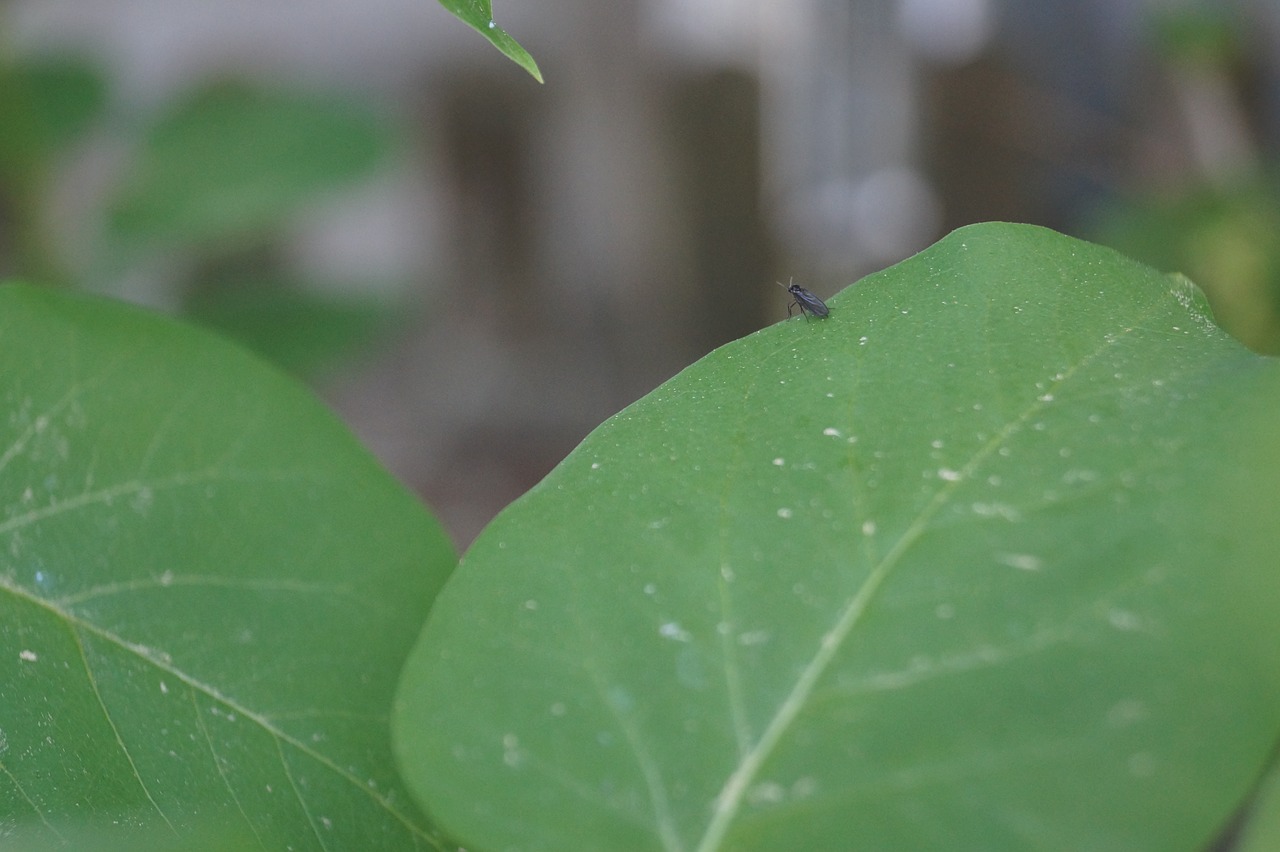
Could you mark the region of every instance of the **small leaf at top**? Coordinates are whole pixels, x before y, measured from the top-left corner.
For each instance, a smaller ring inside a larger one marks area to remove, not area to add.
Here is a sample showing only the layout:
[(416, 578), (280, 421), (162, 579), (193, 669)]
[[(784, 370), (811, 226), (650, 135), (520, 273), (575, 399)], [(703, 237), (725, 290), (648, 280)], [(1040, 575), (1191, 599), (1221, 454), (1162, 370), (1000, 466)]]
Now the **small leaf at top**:
[(531, 55), (517, 42), (496, 24), (493, 18), (490, 0), (440, 0), (442, 6), (476, 30), (493, 44), (498, 50), (525, 70), (541, 84), (543, 80), (541, 72)]

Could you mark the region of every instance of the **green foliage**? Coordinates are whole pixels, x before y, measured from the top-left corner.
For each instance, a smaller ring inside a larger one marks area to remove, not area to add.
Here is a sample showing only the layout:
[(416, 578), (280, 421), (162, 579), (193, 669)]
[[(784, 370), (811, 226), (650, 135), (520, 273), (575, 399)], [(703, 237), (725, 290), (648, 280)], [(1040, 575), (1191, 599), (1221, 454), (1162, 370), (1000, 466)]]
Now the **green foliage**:
[(442, 6), (482, 35), (502, 53), (524, 69), (541, 84), (543, 79), (539, 68), (529, 53), (494, 22), (490, 0), (440, 0)]
[(0, 493), (4, 493), (0, 557), (0, 823), (18, 848), (439, 848), (440, 843), (401, 787), (392, 759), (387, 718), (399, 669), (455, 559), (438, 525), (310, 394), (242, 350), (201, 331), (119, 304), (9, 284), (0, 289), (0, 393), (6, 413), (0, 445)]
[(1243, 181), (1228, 187), (1200, 187), (1171, 198), (1152, 198), (1114, 205), (1099, 216), (1093, 231), (1099, 240), (1159, 268), (1182, 270), (1205, 289), (1218, 321), (1235, 336), (1256, 351), (1280, 355), (1280, 185), (1274, 176)]
[(271, 278), (256, 277), (218, 284), (200, 291), (183, 307), (186, 316), (242, 343), (279, 366), (302, 377), (318, 375), (395, 334), (404, 321), (404, 310), (366, 300), (327, 300)]
[(194, 93), (157, 121), (110, 213), (111, 236), (124, 243), (207, 242), (241, 237), (275, 227), (302, 204), (344, 183), (366, 175), (386, 157), (393, 143), (389, 134), (372, 115), (345, 99), (271, 92), (236, 84), (219, 84)]
[(430, 813), (465, 842), (489, 849), (1200, 849), (1246, 796), (1280, 730), (1280, 643), (1276, 643), (1277, 447), (1271, 431), (1280, 407), (1280, 366), (1241, 347), (1214, 326), (1200, 293), (1181, 276), (1165, 276), (1110, 251), (1029, 226), (987, 225), (962, 229), (915, 258), (866, 279), (830, 301), (829, 320), (792, 319), (718, 350), (600, 427), (556, 471), (487, 527), (438, 599), (400, 687), (394, 722), (405, 777)]
[[(454, 556), (436, 524), (305, 391), (240, 349), (206, 333), (118, 304), (13, 285), (0, 288), (0, 388), (6, 407), (0, 469), (0, 817), (8, 849), (448, 849), (437, 824), (475, 849), (1200, 849), (1247, 799), (1280, 735), (1280, 644), (1274, 641), (1280, 493), (1280, 368), (1217, 330), (1197, 289), (1098, 247), (1025, 225), (970, 227), (833, 298), (828, 320), (797, 317), (718, 350), (602, 426), (539, 486), (493, 522), (446, 585)], [(1247, 849), (1266, 849), (1276, 802), (1274, 776), (1257, 798)]]
[(25, 62), (0, 60), (0, 219), (3, 223), (0, 244), (9, 256), (0, 256), (0, 262), (53, 284), (67, 280), (67, 272), (49, 242), (42, 207), (58, 157), (85, 133), (101, 115), (106, 97), (106, 84), (90, 65), (71, 59), (45, 59)]
[(24, 173), (43, 172), (52, 156), (83, 133), (100, 113), (105, 100), (105, 84), (90, 66), (70, 58), (23, 64), (0, 64), (0, 109), (4, 130), (0, 135), (0, 171), (10, 180), (22, 180)]

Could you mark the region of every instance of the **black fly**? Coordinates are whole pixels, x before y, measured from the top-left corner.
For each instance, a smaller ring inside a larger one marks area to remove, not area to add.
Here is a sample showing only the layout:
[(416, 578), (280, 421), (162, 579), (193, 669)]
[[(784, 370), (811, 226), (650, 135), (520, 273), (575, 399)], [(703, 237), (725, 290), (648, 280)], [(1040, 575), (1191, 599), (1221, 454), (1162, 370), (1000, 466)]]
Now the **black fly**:
[(789, 285), (784, 288), (792, 295), (793, 300), (788, 306), (788, 316), (791, 317), (793, 307), (800, 307), (802, 315), (811, 314), (818, 318), (824, 318), (828, 316), (829, 310), (827, 306), (822, 300), (806, 289), (789, 281)]

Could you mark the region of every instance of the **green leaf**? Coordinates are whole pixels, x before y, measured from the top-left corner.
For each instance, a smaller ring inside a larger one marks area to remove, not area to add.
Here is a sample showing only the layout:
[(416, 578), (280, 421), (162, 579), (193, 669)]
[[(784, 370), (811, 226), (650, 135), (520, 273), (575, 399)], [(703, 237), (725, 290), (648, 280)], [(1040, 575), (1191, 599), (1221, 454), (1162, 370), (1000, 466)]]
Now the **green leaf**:
[(5, 129), (0, 135), (0, 167), (15, 180), (27, 179), (29, 172), (42, 170), (56, 151), (80, 136), (100, 113), (106, 99), (106, 84), (96, 69), (76, 59), (43, 59), (14, 64), (0, 64), (0, 125)]
[(168, 838), (169, 848), (246, 848), (228, 838), (245, 838), (252, 848), (441, 848), (441, 843), (403, 790), (392, 760), (388, 722), (394, 684), (431, 601), (453, 565), (453, 554), (438, 525), (307, 391), (239, 348), (209, 334), (122, 304), (13, 285), (0, 288), (0, 392), (5, 412), (0, 448), (0, 823), (35, 847), (111, 830)]
[(1206, 293), (1218, 322), (1246, 345), (1265, 354), (1280, 354), (1280, 182), (1274, 174), (1228, 186), (1192, 187), (1178, 197), (1161, 196), (1113, 204), (1098, 216), (1093, 230), (1101, 241), (1156, 267), (1181, 270), (1193, 278)]
[(263, 91), (236, 84), (221, 84), (196, 92), (159, 120), (149, 134), (132, 173), (112, 205), (109, 220), (112, 236), (126, 244), (157, 242), (206, 242), (241, 238), (276, 224), (318, 195), (370, 174), (392, 149), (392, 136), (371, 113), (351, 101), (318, 95)]
[(1097, 247), (1030, 226), (991, 224), (962, 229), (930, 249), (837, 295), (828, 320), (793, 318), (714, 352), (599, 428), (543, 482), (488, 526), (438, 599), (400, 687), (393, 724), (405, 777), (430, 813), (464, 842), (491, 849), (1200, 849), (1246, 793), (1280, 728), (1280, 651), (1273, 635), (1280, 598), (1273, 574), (1280, 533), (1271, 502), (1278, 458), (1254, 454), (1280, 409), (1277, 362), (1249, 353), (1214, 327), (1195, 287)]
[(544, 81), (537, 64), (528, 52), (494, 22), (490, 0), (440, 0), (442, 6), (473, 28), (488, 40), (502, 53), (534, 77), (540, 84)]
[(368, 350), (400, 329), (406, 315), (405, 306), (370, 298), (327, 298), (266, 276), (223, 282), (200, 291), (184, 305), (185, 315), (245, 345), (292, 373), (304, 378), (317, 377)]

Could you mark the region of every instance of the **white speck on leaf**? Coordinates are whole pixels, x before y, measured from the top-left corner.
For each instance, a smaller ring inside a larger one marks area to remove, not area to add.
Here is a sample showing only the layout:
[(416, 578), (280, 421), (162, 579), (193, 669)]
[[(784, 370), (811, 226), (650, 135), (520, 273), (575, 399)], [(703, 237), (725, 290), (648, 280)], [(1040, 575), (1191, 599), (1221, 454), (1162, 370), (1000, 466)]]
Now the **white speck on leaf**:
[(130, 505), (135, 512), (141, 515), (146, 515), (149, 511), (154, 501), (154, 496), (152, 490), (148, 487), (144, 487), (139, 489), (133, 498)]
[(817, 789), (817, 781), (813, 778), (809, 776), (802, 776), (795, 781), (792, 785), (791, 792), (791, 796), (796, 799), (805, 798), (815, 793)]
[(785, 465), (785, 461), (782, 457), (778, 457), (773, 459), (772, 464), (775, 466), (781, 466)]
[(831, 427), (829, 427), (824, 429), (822, 433), (824, 436), (835, 437), (840, 437), (840, 433), (838, 429)]
[(1142, 620), (1140, 616), (1132, 611), (1120, 609), (1113, 609), (1108, 614), (1108, 620), (1111, 625), (1118, 630), (1133, 631), (1140, 629), (1142, 625)]
[(777, 517), (784, 519), (790, 519), (793, 515), (792, 509), (786, 507), (782, 507), (777, 510)]
[[(974, 514), (984, 517), (997, 517), (1012, 522), (1020, 519), (1020, 512), (1012, 506), (1001, 503), (974, 502), (970, 507)], [(992, 485), (998, 485), (998, 483), (992, 483)]]
[(689, 642), (692, 636), (675, 622), (668, 622), (661, 625), (659, 629), (659, 633), (662, 637), (676, 641), (683, 642)]
[(876, 533), (877, 525), (873, 520), (867, 520), (862, 523), (861, 527), (861, 531), (864, 536), (870, 537)]
[(635, 707), (635, 702), (629, 691), (625, 688), (621, 686), (614, 686), (608, 690), (608, 700), (610, 704), (618, 710), (625, 713), (630, 711)]
[(754, 806), (779, 803), (785, 798), (785, 790), (780, 784), (770, 781), (765, 781), (751, 787), (747, 794), (747, 801)]
[(1025, 571), (1039, 571), (1043, 566), (1043, 560), (1039, 557), (1032, 554), (1016, 553), (1005, 553), (998, 556), (998, 561), (1010, 567)]
[(512, 733), (508, 733), (503, 736), (502, 740), (503, 750), (503, 761), (507, 766), (516, 767), (522, 762), (522, 756), (520, 750), (518, 737)]
[(946, 481), (953, 482), (959, 481), (964, 477), (960, 472), (946, 468), (940, 468), (937, 472), (938, 477)]
[(1125, 699), (1118, 702), (1109, 709), (1107, 715), (1107, 723), (1113, 727), (1125, 727), (1148, 719), (1149, 713), (1144, 703), (1136, 699)]
[(23, 649), (19, 655), (20, 659), (27, 662), (34, 662), (38, 660), (38, 656), (35, 652), (28, 649)]
[(1157, 768), (1156, 759), (1150, 752), (1138, 752), (1131, 756), (1127, 762), (1130, 773), (1136, 777), (1144, 778), (1153, 776)]

